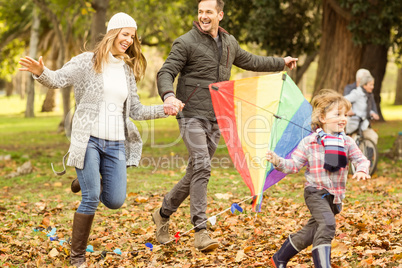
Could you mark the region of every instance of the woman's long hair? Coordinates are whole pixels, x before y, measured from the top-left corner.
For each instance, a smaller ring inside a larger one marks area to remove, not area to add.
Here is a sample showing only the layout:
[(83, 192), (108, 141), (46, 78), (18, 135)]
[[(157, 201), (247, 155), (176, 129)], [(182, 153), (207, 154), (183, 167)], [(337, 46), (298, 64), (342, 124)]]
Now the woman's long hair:
[[(147, 65), (146, 59), (145, 58), (141, 51), (141, 43), (139, 39), (136, 30), (133, 43), (124, 53), (113, 55), (118, 58), (122, 58), (126, 64), (130, 67), (134, 74), (135, 78), (137, 82), (143, 78), (144, 76)], [(114, 42), (121, 30), (121, 29), (113, 29), (106, 33), (100, 42), (98, 43), (93, 51), (94, 55), (93, 59), (94, 63), (94, 68), (95, 72), (100, 73), (102, 72), (103, 64), (108, 63), (109, 59), (108, 53), (111, 52)]]

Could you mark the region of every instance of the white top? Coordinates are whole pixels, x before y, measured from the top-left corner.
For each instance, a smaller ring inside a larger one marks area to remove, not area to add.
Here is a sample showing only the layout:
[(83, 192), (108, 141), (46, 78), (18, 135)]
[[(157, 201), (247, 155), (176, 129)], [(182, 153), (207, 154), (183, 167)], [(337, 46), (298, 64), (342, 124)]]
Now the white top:
[[(351, 91), (349, 95), (343, 96), (352, 103), (352, 109), (356, 116), (353, 116), (348, 119), (347, 128), (346, 126), (347, 134), (349, 134), (357, 130), (359, 123), (359, 117), (363, 119), (362, 123), (361, 128), (363, 131), (367, 129), (369, 125), (369, 120), (365, 117), (367, 117), (367, 105), (368, 99), (362, 88), (360, 86), (355, 89)], [(371, 109), (370, 114), (374, 113), (373, 109), (372, 111)]]
[(102, 139), (115, 141), (120, 140), (125, 140), (123, 113), (124, 102), (126, 101), (128, 94), (127, 83), (124, 68), (123, 69), (124, 61), (116, 58), (109, 52), (109, 63), (103, 66), (103, 70), (102, 75), (103, 75), (104, 91), (103, 100), (100, 105), (99, 114), (95, 122), (91, 131), (92, 136)]

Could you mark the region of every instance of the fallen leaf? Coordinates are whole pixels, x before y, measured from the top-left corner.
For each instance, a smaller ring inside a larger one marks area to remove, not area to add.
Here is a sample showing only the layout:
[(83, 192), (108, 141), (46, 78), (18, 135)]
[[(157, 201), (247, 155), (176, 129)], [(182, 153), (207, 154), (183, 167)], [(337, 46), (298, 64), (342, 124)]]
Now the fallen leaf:
[(55, 187), (62, 187), (62, 183), (60, 182), (56, 182), (52, 185)]
[(148, 201), (148, 199), (149, 198), (140, 196), (136, 198), (135, 201), (139, 203), (144, 203)]
[(229, 200), (233, 195), (230, 193), (220, 194), (222, 193), (216, 193), (215, 196), (219, 199)]
[(237, 262), (241, 262), (245, 257), (246, 256), (244, 250), (239, 250), (236, 255), (235, 261)]
[(59, 255), (59, 253), (56, 248), (54, 248), (49, 252), (49, 256), (52, 258), (53, 258)]

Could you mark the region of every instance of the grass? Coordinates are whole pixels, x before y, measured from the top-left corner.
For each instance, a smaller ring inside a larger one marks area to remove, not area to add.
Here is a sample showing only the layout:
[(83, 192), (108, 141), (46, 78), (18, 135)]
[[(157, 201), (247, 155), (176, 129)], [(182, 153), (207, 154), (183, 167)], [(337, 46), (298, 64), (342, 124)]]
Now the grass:
[[(30, 119), (24, 118), (22, 114), (0, 115), (0, 155), (10, 154), (15, 164), (4, 167), (1, 175), (5, 175), (29, 158), (35, 168), (32, 174), (7, 180), (2, 180), (0, 187), (8, 187), (13, 188), (18, 185), (18, 192), (25, 195), (43, 187), (53, 192), (52, 183), (60, 181), (67, 186), (71, 178), (75, 177), (75, 172), (73, 168), (67, 168), (67, 175), (60, 178), (54, 176), (50, 168), (50, 163), (54, 163), (57, 170), (61, 169), (61, 159), (64, 153), (68, 150), (69, 140), (64, 134), (57, 133), (56, 129), (60, 119), (60, 115), (38, 116)], [(176, 120), (172, 117), (167, 119), (151, 121), (136, 122), (144, 141), (143, 156), (141, 161), (142, 167), (138, 168), (132, 168), (128, 169), (129, 191), (151, 191), (156, 188), (160, 191), (167, 191), (184, 175), (188, 154), (183, 142), (180, 138)], [(214, 163), (221, 166), (213, 169), (212, 176), (222, 178), (218, 180), (211, 179), (209, 186), (211, 194), (232, 191), (246, 195), (248, 191), (229, 158), (223, 139), (221, 139), (219, 147), (215, 155)], [(393, 162), (385, 156), (391, 148), (393, 143), (402, 127), (402, 121), (389, 121), (385, 123), (375, 122), (373, 126), (380, 136), (378, 147), (382, 156), (379, 161), (386, 163)], [(302, 181), (302, 175), (296, 175), (297, 180)], [(159, 100), (147, 100), (147, 102), (154, 103)], [(380, 164), (378, 174), (383, 172)], [(4, 104), (3, 97), (0, 101), (0, 105)], [(398, 113), (397, 109), (393, 109), (392, 113)], [(281, 193), (273, 191), (274, 196)], [(50, 186), (42, 186), (47, 182)], [(398, 114), (402, 113), (401, 107)]]
[[(47, 113), (36, 113), (36, 118), (24, 118), (21, 108), (23, 101), (17, 96), (8, 97), (1, 96), (0, 101), (0, 107), (8, 107), (1, 110), (9, 113), (0, 115), (0, 155), (10, 154), (16, 163), (20, 164), (29, 158), (38, 168), (39, 174), (32, 175), (39, 181), (43, 180), (57, 180), (48, 167), (53, 163), (60, 169), (62, 155), (68, 150), (69, 140), (64, 134), (57, 133), (57, 126), (60, 121), (61, 112)], [(184, 173), (188, 155), (183, 142), (180, 137), (176, 120), (171, 117), (161, 120), (135, 122), (139, 129), (144, 142), (143, 155), (141, 162), (143, 167), (136, 169), (129, 169), (129, 178), (135, 174), (147, 174), (151, 172), (153, 180), (146, 185), (153, 185), (164, 176), (163, 172), (170, 172), (169, 177), (173, 177), (173, 180), (179, 180)], [(378, 146), (380, 154), (385, 155), (391, 148), (398, 134), (402, 129), (401, 121), (390, 120), (385, 123), (374, 122), (373, 127), (378, 133), (380, 137)], [(224, 168), (214, 169), (213, 173), (219, 171), (222, 175), (241, 180), (238, 175), (229, 158), (223, 139), (221, 139), (220, 145), (215, 155), (215, 163), (220, 165)], [(402, 113), (402, 106), (393, 106), (389, 103), (385, 103), (382, 107), (385, 118), (398, 119)], [(142, 100), (144, 104), (161, 104), (160, 98)], [(67, 177), (74, 177), (75, 171), (68, 167)], [(168, 190), (173, 183), (168, 183), (157, 186)], [(220, 184), (210, 180), (212, 188), (220, 188)], [(42, 97), (36, 97), (36, 108), (41, 101)], [(385, 157), (381, 157), (381, 161), (390, 161)], [(8, 180), (4, 185), (12, 184)], [(6, 171), (11, 167), (5, 167)], [(164, 167), (159, 169), (156, 167)]]

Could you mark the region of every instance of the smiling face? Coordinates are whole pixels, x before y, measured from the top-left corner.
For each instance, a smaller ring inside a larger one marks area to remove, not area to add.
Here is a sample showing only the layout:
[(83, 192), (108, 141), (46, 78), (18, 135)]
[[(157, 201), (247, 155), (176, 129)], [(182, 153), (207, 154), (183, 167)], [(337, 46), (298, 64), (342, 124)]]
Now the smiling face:
[(124, 53), (133, 43), (136, 34), (136, 30), (137, 29), (129, 27), (131, 28), (122, 28), (121, 30), (114, 41), (113, 44), (111, 52), (114, 55)]
[(322, 124), (322, 127), (324, 131), (325, 132), (333, 135), (345, 131), (345, 129), (347, 122), (347, 114), (346, 116), (347, 111), (346, 111), (345, 107), (341, 107), (336, 104), (333, 107), (328, 110), (325, 114), (325, 116), (320, 116), (319, 120)]
[(217, 37), (218, 33), (219, 22), (222, 20), (223, 16), (223, 11), (218, 12), (217, 8), (217, 4), (216, 0), (204, 0), (206, 1), (201, 1), (198, 6), (198, 20), (202, 30), (208, 33), (213, 37)]
[(368, 93), (372, 93), (374, 88), (374, 80), (373, 80), (369, 82), (365, 85), (363, 85), (363, 87)]

